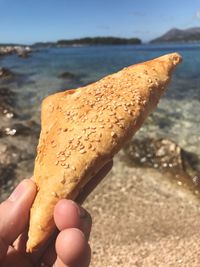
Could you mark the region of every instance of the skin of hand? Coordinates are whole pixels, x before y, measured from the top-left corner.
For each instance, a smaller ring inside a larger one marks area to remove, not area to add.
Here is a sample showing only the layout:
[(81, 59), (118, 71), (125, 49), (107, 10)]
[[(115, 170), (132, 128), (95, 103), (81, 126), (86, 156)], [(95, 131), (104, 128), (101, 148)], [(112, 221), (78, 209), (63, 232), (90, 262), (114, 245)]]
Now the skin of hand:
[(54, 220), (58, 230), (54, 233), (50, 239), (46, 241), (40, 249), (30, 254), (25, 252), (27, 239), (29, 215), (30, 209), (36, 194), (36, 186), (32, 179), (25, 179), (18, 185), (10, 196), (10, 197), (0, 204), (0, 267), (12, 267), (16, 266), (25, 267), (81, 267), (89, 267), (91, 253), (88, 241), (90, 233), (92, 222), (90, 214), (84, 209), (80, 205), (90, 193), (110, 170), (112, 167), (112, 162), (109, 162), (87, 185), (76, 200), (76, 202), (65, 199), (59, 201), (55, 207), (54, 212)]

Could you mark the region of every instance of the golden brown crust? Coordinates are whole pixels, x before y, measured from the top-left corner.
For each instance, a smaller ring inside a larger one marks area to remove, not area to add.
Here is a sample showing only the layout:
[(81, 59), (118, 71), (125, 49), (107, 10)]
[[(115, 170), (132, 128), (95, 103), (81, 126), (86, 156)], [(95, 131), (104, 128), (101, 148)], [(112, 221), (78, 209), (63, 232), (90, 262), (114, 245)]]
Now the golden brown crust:
[(64, 198), (69, 198), (74, 199), (82, 188), (120, 149), (134, 134), (142, 124), (149, 113), (156, 107), (157, 103), (170, 79), (171, 72), (181, 60), (180, 55), (174, 53), (143, 63), (128, 67), (117, 73), (106, 77), (95, 83), (78, 89), (52, 95), (48, 97), (43, 101), (42, 108), (42, 127), (35, 164), (34, 177), (38, 188), (38, 192), (31, 211), (29, 234), (29, 238), (26, 250), (30, 252), (48, 238), (55, 226), (53, 220), (53, 209), (58, 200)]

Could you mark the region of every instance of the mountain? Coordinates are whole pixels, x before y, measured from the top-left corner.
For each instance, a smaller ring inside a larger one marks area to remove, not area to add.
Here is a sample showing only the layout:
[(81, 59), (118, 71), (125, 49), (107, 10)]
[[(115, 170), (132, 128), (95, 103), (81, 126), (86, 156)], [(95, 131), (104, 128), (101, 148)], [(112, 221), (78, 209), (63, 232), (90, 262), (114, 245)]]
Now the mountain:
[(200, 41), (200, 27), (193, 27), (195, 28), (190, 28), (182, 30), (183, 29), (174, 28), (170, 30), (160, 37), (157, 38), (150, 41), (150, 43), (159, 43), (176, 42), (181, 42), (196, 41)]

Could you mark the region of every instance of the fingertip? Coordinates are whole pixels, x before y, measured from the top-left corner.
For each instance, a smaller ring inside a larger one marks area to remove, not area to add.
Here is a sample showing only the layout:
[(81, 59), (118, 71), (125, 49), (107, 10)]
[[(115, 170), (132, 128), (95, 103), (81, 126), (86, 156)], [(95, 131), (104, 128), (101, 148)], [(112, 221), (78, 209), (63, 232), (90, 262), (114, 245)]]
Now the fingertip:
[(59, 234), (56, 241), (56, 251), (59, 258), (64, 264), (71, 266), (88, 266), (90, 259), (91, 253), (90, 248), (83, 233), (83, 232), (76, 228), (72, 228), (70, 229), (66, 229)]
[(81, 224), (79, 213), (79, 207), (74, 201), (65, 199), (61, 199), (56, 205), (54, 211), (54, 220), (57, 227), (60, 231), (65, 229), (68, 228), (79, 228)]

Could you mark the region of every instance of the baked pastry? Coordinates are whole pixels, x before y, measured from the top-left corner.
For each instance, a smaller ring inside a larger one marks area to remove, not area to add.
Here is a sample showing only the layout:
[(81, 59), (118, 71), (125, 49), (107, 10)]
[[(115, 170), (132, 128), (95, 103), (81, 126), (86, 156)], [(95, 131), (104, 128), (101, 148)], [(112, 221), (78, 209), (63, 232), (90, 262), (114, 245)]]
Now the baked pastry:
[(140, 127), (148, 115), (156, 106), (167, 85), (170, 80), (171, 74), (176, 65), (181, 62), (181, 57), (178, 53), (173, 53), (142, 63), (128, 67), (114, 74), (107, 76), (99, 81), (81, 88), (55, 94), (47, 97), (42, 104), (41, 124), (42, 126), (35, 164), (34, 177), (38, 192), (31, 210), (27, 247), (27, 252), (30, 252), (37, 247), (50, 236), (55, 227), (53, 216), (54, 207), (59, 200), (63, 198), (75, 199), (80, 191), (87, 183), (122, 147), (125, 143), (131, 139), (134, 134)]

